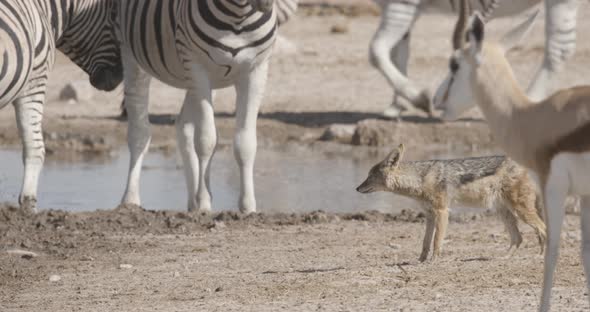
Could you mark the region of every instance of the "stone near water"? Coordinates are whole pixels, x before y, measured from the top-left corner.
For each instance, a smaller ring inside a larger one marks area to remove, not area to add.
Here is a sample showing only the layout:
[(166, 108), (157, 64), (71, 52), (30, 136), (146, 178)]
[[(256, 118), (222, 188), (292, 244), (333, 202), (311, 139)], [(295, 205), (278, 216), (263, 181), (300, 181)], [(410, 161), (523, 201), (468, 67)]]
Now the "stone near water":
[(350, 144), (351, 143), (356, 130), (356, 125), (352, 124), (333, 124), (326, 128), (320, 139), (326, 141), (336, 141), (342, 143)]

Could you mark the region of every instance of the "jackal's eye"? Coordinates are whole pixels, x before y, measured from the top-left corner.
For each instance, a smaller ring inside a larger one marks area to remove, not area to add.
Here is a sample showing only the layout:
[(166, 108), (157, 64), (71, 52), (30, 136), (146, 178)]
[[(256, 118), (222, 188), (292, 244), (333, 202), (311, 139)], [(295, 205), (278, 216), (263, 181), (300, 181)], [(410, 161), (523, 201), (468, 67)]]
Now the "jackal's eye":
[(454, 73), (458, 71), (459, 67), (459, 65), (455, 58), (451, 58), (449, 64), (449, 68), (452, 73)]

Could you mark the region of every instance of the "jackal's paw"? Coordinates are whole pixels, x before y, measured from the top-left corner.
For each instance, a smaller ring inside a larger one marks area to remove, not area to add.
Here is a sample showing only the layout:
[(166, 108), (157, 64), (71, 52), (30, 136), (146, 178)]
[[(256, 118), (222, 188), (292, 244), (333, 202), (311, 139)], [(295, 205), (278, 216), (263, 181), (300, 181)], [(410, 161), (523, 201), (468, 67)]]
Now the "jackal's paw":
[(427, 260), (428, 256), (428, 251), (425, 252), (423, 251), (420, 256), (419, 259), (419, 261), (423, 263), (424, 262)]
[(36, 197), (32, 196), (20, 196), (19, 199), (19, 203), (21, 208), (24, 212), (31, 213), (36, 213), (37, 211), (37, 201)]

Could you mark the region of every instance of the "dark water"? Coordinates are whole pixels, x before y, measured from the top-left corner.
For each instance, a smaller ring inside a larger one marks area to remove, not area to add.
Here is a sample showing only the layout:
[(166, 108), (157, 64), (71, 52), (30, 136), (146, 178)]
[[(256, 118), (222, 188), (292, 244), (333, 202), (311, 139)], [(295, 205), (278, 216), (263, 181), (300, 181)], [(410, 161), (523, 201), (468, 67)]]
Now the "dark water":
[[(417, 205), (409, 199), (387, 193), (360, 194), (354, 190), (365, 178), (370, 167), (383, 157), (384, 153), (368, 153), (364, 155), (351, 157), (345, 153), (331, 154), (300, 149), (280, 151), (259, 149), (255, 169), (255, 181), (258, 210), (262, 212), (303, 212), (317, 210), (336, 212), (350, 212), (368, 210), (378, 210), (384, 212), (397, 212), (405, 208), (412, 208)], [(48, 159), (41, 177), (38, 204), (40, 209), (61, 209), (77, 211), (114, 208), (118, 205), (124, 189), (128, 164), (128, 154), (125, 149), (107, 157), (91, 158), (80, 160)], [(141, 183), (142, 204), (147, 209), (186, 210), (186, 189), (179, 156), (150, 152), (145, 159)], [(239, 192), (238, 170), (231, 149), (222, 149), (215, 154), (212, 165), (211, 178), (214, 210), (238, 210), (236, 205)], [(16, 202), (22, 177), (22, 164), (19, 150), (0, 150), (0, 201)], [(427, 155), (431, 157), (446, 157), (440, 153)]]

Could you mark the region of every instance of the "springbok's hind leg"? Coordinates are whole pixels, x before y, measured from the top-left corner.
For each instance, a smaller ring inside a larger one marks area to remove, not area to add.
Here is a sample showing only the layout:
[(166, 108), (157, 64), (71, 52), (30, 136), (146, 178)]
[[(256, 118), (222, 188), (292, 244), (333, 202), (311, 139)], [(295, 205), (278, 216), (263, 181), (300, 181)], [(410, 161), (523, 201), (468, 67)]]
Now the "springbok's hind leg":
[(556, 156), (551, 164), (551, 170), (544, 187), (544, 193), (545, 209), (546, 215), (545, 219), (547, 227), (547, 240), (544, 261), (544, 268), (543, 287), (541, 299), (540, 311), (544, 312), (549, 311), (550, 305), (551, 290), (553, 285), (554, 275), (559, 252), (560, 236), (565, 211), (564, 207), (565, 199), (569, 191), (569, 184), (568, 173), (561, 162), (562, 156)]

